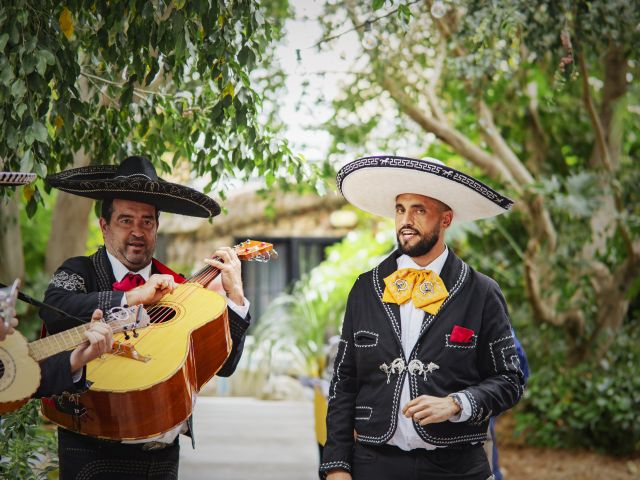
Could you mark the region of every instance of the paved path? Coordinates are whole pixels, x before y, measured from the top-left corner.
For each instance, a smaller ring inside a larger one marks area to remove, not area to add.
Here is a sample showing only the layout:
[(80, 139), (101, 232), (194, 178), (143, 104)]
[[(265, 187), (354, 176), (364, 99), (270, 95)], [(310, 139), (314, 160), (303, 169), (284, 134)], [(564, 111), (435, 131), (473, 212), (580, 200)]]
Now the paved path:
[(313, 410), (311, 402), (288, 402), (264, 401), (242, 397), (199, 397), (194, 414), (196, 449), (192, 449), (188, 437), (181, 436), (180, 480), (317, 480), (318, 456), (313, 423)]

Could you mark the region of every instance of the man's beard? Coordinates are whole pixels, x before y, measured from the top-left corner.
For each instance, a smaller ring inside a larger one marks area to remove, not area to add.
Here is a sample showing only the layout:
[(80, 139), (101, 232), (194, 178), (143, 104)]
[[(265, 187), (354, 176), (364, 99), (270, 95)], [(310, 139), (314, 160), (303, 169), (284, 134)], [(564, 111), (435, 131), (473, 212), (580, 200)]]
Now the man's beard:
[[(402, 244), (399, 233), (396, 234), (398, 245), (402, 253), (411, 257), (420, 257), (430, 252), (438, 241), (440, 234), (440, 226), (436, 225), (432, 231), (420, 237), (417, 243), (411, 246)], [(404, 229), (410, 229), (417, 233), (415, 230), (409, 227), (402, 227), (398, 232), (402, 231)]]

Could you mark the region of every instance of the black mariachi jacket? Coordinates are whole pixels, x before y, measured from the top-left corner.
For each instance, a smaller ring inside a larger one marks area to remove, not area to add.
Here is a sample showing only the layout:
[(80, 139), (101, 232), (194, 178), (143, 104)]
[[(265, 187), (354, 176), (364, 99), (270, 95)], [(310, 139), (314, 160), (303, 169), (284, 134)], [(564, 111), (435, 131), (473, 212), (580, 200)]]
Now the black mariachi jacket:
[[(409, 375), (411, 399), (423, 394), (442, 397), (454, 392), (463, 391), (469, 399), (472, 411), (468, 421), (457, 423), (448, 421), (422, 426), (414, 422), (415, 431), (425, 442), (441, 447), (485, 441), (489, 418), (513, 406), (523, 393), (524, 381), (511, 331), (506, 304), (497, 283), (488, 277), (473, 270), (450, 251), (440, 274), (450, 294), (436, 316), (426, 313), (419, 338), (412, 352), (402, 352), (399, 305), (381, 302), (385, 286), (383, 279), (397, 270), (398, 250), (371, 271), (360, 275), (349, 295), (338, 353), (334, 366), (334, 375), (329, 391), (329, 404), (327, 418), (327, 437), (320, 472), (336, 469), (351, 470), (354, 429), (359, 442), (376, 445), (385, 444), (395, 433), (400, 405), (400, 395), (405, 375)], [(454, 343), (448, 339), (455, 325), (473, 330), (474, 334), (468, 343)]]
[[(116, 281), (104, 245), (91, 256), (74, 257), (67, 260), (55, 272), (45, 293), (44, 302), (52, 305), (82, 319), (90, 320), (94, 310), (99, 307), (105, 313), (113, 307), (120, 306), (125, 292), (117, 291), (112, 291), (112, 284)], [(230, 376), (235, 370), (242, 354), (246, 333), (250, 323), (250, 315), (245, 320), (229, 308), (229, 323), (232, 342), (232, 349), (228, 358), (216, 375), (221, 376)], [(49, 310), (42, 309), (39, 314), (44, 321), (48, 333), (53, 334), (80, 325), (77, 321), (62, 316)], [(191, 417), (189, 423), (189, 430), (192, 431)], [(152, 266), (152, 273), (159, 273)]]
[(36, 392), (34, 393), (33, 398), (40, 398), (60, 394), (64, 392), (75, 393), (82, 391), (86, 381), (84, 373), (79, 381), (74, 384), (70, 366), (70, 361), (71, 351), (66, 351), (57, 354), (40, 362), (41, 376), (40, 384)]

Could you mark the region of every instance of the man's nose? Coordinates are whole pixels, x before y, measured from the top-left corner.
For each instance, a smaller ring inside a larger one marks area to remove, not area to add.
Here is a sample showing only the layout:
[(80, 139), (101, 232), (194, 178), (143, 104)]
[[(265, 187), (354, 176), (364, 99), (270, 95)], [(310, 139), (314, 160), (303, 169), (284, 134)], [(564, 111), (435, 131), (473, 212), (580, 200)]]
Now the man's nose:
[(143, 228), (142, 223), (134, 222), (131, 232), (132, 235), (138, 237), (142, 237), (144, 236), (144, 232)]
[(405, 211), (402, 216), (401, 221), (402, 225), (405, 226), (409, 226), (413, 225), (413, 217), (410, 211)]

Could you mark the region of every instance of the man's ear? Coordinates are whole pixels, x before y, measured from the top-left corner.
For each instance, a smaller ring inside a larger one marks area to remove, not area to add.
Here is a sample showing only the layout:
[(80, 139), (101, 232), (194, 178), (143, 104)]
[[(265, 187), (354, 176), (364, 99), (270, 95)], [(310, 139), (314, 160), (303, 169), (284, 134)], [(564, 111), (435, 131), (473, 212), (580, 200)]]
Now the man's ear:
[(104, 217), (100, 217), (99, 220), (99, 222), (100, 228), (103, 234), (104, 235), (107, 224), (108, 225)]
[(442, 214), (441, 219), (441, 224), (442, 228), (447, 228), (451, 225), (453, 218), (453, 211), (451, 210), (447, 210)]

